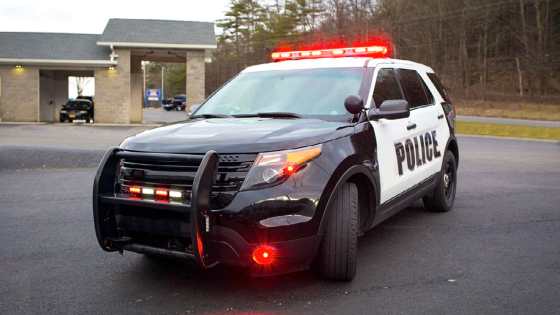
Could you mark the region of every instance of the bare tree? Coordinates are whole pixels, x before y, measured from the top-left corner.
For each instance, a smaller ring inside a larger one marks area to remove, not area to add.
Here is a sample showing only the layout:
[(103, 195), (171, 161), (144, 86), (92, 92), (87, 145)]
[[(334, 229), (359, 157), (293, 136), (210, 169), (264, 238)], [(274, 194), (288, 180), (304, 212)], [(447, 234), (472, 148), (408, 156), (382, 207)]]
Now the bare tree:
[(71, 83), (76, 89), (78, 97), (82, 95), (85, 88), (85, 87), (91, 83), (92, 79), (91, 77), (74, 77), (74, 82), (71, 82)]

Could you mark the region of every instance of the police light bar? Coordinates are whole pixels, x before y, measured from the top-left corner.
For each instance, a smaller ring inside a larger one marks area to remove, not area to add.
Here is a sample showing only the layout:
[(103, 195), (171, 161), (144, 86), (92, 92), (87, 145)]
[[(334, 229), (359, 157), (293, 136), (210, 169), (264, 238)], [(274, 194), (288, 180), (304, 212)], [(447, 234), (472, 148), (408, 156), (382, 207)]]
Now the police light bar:
[(349, 57), (352, 56), (370, 56), (374, 55), (383, 57), (387, 55), (388, 51), (387, 46), (371, 46), (369, 47), (343, 48), (321, 50), (307, 51), (276, 52), (272, 53), (272, 57), (275, 61), (286, 60), (310, 59), (317, 58)]

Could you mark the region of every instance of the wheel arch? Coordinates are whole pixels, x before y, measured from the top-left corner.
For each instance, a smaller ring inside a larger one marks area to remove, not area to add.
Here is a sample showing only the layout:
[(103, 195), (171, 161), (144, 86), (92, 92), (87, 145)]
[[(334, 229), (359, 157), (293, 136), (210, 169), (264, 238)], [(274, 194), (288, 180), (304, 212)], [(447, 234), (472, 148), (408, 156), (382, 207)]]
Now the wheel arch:
[(447, 150), (451, 151), (454, 156), (456, 161), (456, 166), (458, 170), (459, 162), (459, 151), (458, 147), (457, 140), (455, 137), (451, 137), (448, 142), (447, 146)]
[[(341, 190), (343, 185), (347, 182), (355, 183), (358, 189), (360, 225), (359, 230), (360, 235), (368, 229), (372, 224), (374, 222), (376, 210), (379, 201), (378, 190), (378, 185), (375, 179), (369, 170), (363, 165), (354, 165), (347, 169), (338, 179), (331, 193), (324, 209), (319, 228), (319, 234), (323, 235), (326, 225), (328, 216), (328, 212), (332, 207), (334, 201), (337, 195)], [(366, 199), (362, 201), (361, 197), (365, 197)]]

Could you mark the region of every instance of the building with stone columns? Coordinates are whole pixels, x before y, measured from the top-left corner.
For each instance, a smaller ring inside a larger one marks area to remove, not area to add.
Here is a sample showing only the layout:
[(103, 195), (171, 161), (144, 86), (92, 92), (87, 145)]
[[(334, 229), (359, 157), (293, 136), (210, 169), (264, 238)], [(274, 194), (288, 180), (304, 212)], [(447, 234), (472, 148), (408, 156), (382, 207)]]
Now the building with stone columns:
[(187, 112), (191, 105), (201, 103), (205, 97), (205, 61), (209, 60), (210, 52), (217, 47), (213, 23), (206, 22), (120, 19), (110, 19), (102, 35), (84, 34), (33, 33), (0, 32), (0, 118), (2, 122), (57, 122), (60, 108), (68, 99), (68, 76), (95, 77), (95, 123), (115, 123), (121, 124), (142, 123), (143, 89), (141, 61), (145, 61), (186, 63), (186, 80)]

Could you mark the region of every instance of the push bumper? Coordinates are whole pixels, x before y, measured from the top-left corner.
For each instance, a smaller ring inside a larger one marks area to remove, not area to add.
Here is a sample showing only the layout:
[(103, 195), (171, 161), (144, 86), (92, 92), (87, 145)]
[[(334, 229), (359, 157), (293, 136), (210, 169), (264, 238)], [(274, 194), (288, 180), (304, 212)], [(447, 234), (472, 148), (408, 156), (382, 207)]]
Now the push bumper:
[[(203, 156), (180, 155), (184, 159), (200, 159), (200, 165), (194, 179), (190, 204), (177, 204), (127, 198), (115, 194), (115, 176), (120, 159), (136, 154), (159, 159), (166, 158), (177, 158), (179, 155), (171, 155), (125, 152), (113, 146), (105, 155), (97, 172), (94, 183), (93, 208), (96, 233), (100, 246), (107, 251), (117, 251), (124, 250), (184, 260), (194, 260), (200, 268), (207, 269), (219, 264), (251, 267), (252, 276), (277, 274), (307, 269), (313, 259), (321, 241), (321, 234), (287, 241), (265, 241), (261, 243), (249, 243), (237, 230), (220, 225), (221, 215), (220, 210), (211, 210), (212, 187), (215, 181), (219, 160), (218, 154), (211, 150)], [(264, 244), (274, 252), (274, 261), (269, 265), (257, 265), (252, 256), (255, 249)], [(166, 217), (150, 218), (134, 217), (135, 212), (151, 212)], [(127, 232), (128, 230), (142, 231), (142, 235)]]

